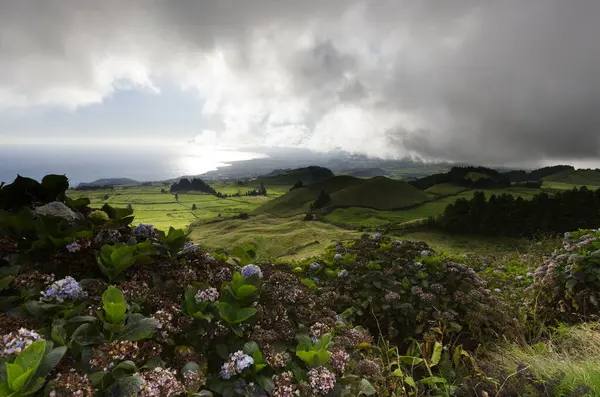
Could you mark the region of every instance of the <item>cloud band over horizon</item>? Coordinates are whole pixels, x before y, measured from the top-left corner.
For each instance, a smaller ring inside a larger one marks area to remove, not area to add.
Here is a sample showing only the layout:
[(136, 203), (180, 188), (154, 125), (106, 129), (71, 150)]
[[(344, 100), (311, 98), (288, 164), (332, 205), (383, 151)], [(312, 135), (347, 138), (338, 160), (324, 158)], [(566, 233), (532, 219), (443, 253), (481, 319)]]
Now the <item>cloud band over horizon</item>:
[(115, 139), (125, 135), (142, 139), (189, 140), (208, 144), (306, 147), (317, 151), (342, 150), (385, 158), (399, 158), (412, 155), (427, 159), (492, 163), (508, 163), (553, 159), (592, 160), (600, 155), (600, 57), (600, 2), (592, 0), (450, 1), (337, 0), (300, 2), (267, 0), (243, 1), (132, 1), (0, 0), (0, 140), (48, 138), (73, 139)]

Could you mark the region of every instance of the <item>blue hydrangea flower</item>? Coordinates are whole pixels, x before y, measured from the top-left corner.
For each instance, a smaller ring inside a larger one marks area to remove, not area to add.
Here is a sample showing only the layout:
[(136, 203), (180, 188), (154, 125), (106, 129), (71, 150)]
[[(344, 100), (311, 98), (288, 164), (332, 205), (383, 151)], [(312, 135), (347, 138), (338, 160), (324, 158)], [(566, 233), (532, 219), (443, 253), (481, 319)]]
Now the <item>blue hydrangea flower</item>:
[(432, 254), (431, 251), (425, 250), (420, 252), (421, 256), (430, 256)]
[(345, 269), (343, 269), (338, 272), (337, 277), (342, 278), (342, 277), (346, 277), (348, 275), (348, 271)]
[(321, 265), (319, 263), (315, 262), (310, 264), (310, 269), (315, 270), (319, 269)]
[(337, 253), (336, 255), (335, 253), (334, 259), (336, 260), (340, 260), (344, 257), (341, 254)]
[(147, 238), (153, 236), (155, 233), (155, 229), (152, 225), (148, 224), (140, 224), (135, 228), (134, 229), (134, 234), (139, 237), (143, 238)]
[(11, 355), (18, 355), (26, 348), (33, 343), (42, 339), (40, 335), (33, 331), (22, 328), (21, 327), (17, 332), (13, 332), (3, 335), (0, 339), (0, 357), (5, 357)]
[(493, 292), (500, 293), (501, 293), (501, 290), (497, 288), (493, 290), (495, 291)]
[(75, 241), (70, 244), (66, 245), (66, 249), (71, 253), (73, 253), (79, 251), (81, 248), (81, 246)]
[(566, 239), (571, 237), (571, 233), (567, 232), (564, 233), (564, 238)]
[(240, 374), (247, 368), (254, 364), (254, 361), (252, 357), (244, 353), (240, 350), (232, 354), (231, 353), (227, 362), (223, 364), (220, 372), (220, 376), (224, 379), (230, 379), (234, 375)]
[(258, 274), (259, 278), (263, 278), (263, 274), (260, 268), (260, 267), (257, 266), (253, 264), (249, 264), (249, 265), (244, 266), (241, 271), (242, 277), (247, 278), (255, 274)]
[(67, 300), (77, 300), (85, 298), (87, 295), (83, 290), (79, 284), (74, 278), (67, 276), (66, 278), (56, 281), (45, 290), (41, 292), (41, 300), (46, 301), (54, 301), (61, 303)]
[(381, 238), (382, 234), (381, 236), (381, 233), (374, 233), (376, 234), (372, 234), (371, 237), (373, 239), (377, 239)]

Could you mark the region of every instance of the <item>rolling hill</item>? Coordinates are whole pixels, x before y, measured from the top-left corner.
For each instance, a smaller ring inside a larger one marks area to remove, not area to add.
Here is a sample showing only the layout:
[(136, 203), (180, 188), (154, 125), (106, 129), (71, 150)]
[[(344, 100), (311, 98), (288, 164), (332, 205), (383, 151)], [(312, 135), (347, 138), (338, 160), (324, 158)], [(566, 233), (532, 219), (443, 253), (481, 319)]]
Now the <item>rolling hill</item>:
[(273, 185), (293, 185), (300, 180), (305, 185), (311, 184), (334, 176), (333, 172), (327, 168), (315, 166), (311, 166), (307, 167), (290, 170), (277, 170), (266, 175), (261, 176), (256, 179), (263, 182), (266, 186)]
[(581, 186), (579, 185), (592, 186), (600, 186), (600, 169), (569, 169), (547, 176), (542, 179), (546, 182), (554, 182)]
[(78, 184), (77, 187), (79, 188), (87, 186), (95, 186), (93, 187), (104, 186), (126, 185), (133, 184), (138, 184), (141, 182), (128, 178), (102, 178), (104, 179), (99, 179), (88, 183), (84, 182)]
[(330, 195), (331, 200), (325, 207), (325, 209), (355, 207), (361, 207), (385, 210), (405, 208), (425, 201), (429, 199), (429, 195), (406, 182), (382, 177), (377, 177), (369, 179), (364, 179), (340, 175), (301, 188), (295, 189), (284, 195), (265, 204), (257, 209), (254, 213), (267, 213), (285, 217), (309, 212), (310, 205), (319, 195), (322, 190)]

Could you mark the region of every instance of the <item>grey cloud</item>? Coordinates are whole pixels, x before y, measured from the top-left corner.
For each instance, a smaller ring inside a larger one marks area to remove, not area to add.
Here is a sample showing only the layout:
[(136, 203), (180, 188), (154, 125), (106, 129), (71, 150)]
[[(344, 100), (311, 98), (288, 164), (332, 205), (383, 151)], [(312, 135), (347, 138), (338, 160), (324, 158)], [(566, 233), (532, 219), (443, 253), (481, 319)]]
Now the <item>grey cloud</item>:
[[(257, 0), (185, 1), (68, 1), (0, 0), (0, 106), (63, 104), (74, 107), (100, 102), (115, 90), (113, 78), (118, 75), (147, 85), (162, 77), (176, 81), (187, 67), (196, 65), (195, 54), (221, 49), (231, 70), (263, 102), (256, 120), (250, 120), (248, 130), (253, 139), (260, 139), (271, 126), (283, 127), (287, 123), (296, 128), (285, 130), (294, 145), (313, 135), (318, 126), (340, 107), (359, 107), (364, 115), (387, 118), (376, 129), (361, 131), (374, 142), (372, 147), (365, 145), (364, 152), (373, 156), (381, 146), (397, 147), (398, 156), (410, 153), (428, 158), (491, 163), (511, 163), (549, 159), (582, 159), (600, 156), (600, 39), (600, 3), (596, 0), (508, 0), (488, 2), (461, 0), (445, 2), (433, 1), (360, 0), (298, 1)], [(299, 115), (275, 122), (280, 102), (298, 101)], [(345, 141), (332, 131), (331, 138), (317, 141), (344, 148)], [(214, 126), (228, 125), (219, 109), (211, 118)], [(281, 78), (286, 89), (274, 91), (274, 75)], [(97, 66), (112, 56), (119, 59), (100, 71)], [(231, 93), (230, 104), (244, 108), (243, 104)], [(306, 34), (307, 44), (300, 46), (294, 41)], [(309, 130), (306, 136), (290, 133)], [(274, 68), (272, 75), (265, 72), (266, 67)]]

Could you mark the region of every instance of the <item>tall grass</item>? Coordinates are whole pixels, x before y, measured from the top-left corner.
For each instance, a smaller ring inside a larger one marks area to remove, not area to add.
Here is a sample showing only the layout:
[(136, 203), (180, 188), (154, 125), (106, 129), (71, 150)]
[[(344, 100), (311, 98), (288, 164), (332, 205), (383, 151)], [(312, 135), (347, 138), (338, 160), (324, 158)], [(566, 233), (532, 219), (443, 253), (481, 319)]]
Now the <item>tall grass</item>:
[(503, 393), (519, 393), (516, 395), (528, 395), (528, 390), (536, 390), (543, 395), (552, 396), (561, 396), (584, 395), (595, 396), (600, 395), (600, 326), (596, 323), (587, 323), (573, 326), (561, 325), (551, 329), (547, 339), (530, 346), (522, 346), (515, 344), (503, 344), (491, 351), (487, 351), (480, 359), (481, 365), (495, 377), (504, 383), (499, 395)]

